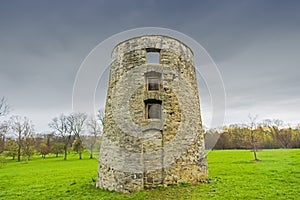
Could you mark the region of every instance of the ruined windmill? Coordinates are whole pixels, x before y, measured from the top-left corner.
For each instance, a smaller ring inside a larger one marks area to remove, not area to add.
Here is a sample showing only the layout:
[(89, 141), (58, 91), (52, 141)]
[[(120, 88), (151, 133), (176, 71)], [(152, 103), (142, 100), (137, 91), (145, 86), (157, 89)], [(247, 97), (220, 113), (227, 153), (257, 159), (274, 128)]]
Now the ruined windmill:
[(193, 183), (207, 179), (208, 175), (206, 157), (204, 147), (204, 135), (202, 128), (198, 90), (193, 58), (193, 53), (190, 48), (178, 40), (167, 36), (157, 35), (146, 35), (124, 41), (116, 46), (113, 51), (110, 69), (110, 76), (106, 103), (103, 138), (100, 153), (97, 187), (123, 192), (130, 192), (159, 186), (183, 183)]

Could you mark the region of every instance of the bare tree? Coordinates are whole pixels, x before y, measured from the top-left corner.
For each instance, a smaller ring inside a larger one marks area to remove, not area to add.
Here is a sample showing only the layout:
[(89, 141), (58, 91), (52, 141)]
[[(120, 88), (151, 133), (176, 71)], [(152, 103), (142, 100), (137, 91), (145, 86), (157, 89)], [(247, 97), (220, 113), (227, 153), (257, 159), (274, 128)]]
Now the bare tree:
[(34, 140), (33, 135), (34, 130), (32, 125), (29, 121), (26, 126), (24, 130), (21, 143), (23, 152), (26, 157), (26, 163), (28, 163), (30, 157), (33, 153)]
[(16, 141), (18, 146), (17, 155), (17, 161), (20, 162), (21, 158), (21, 149), (22, 145), (21, 147), (22, 134), (24, 130), (24, 128), (20, 121), (20, 116), (13, 116), (10, 118), (10, 122), (12, 130), (13, 131), (15, 136), (16, 136)]
[(100, 109), (99, 111), (98, 109), (97, 117), (100, 122), (100, 126), (103, 127), (105, 118), (105, 112), (104, 111)]
[(9, 125), (7, 121), (6, 123), (5, 121), (1, 123), (0, 124), (0, 154), (4, 151), (5, 147), (5, 138), (7, 133), (9, 129)]
[(26, 163), (28, 163), (29, 158), (32, 152), (33, 139), (32, 134), (33, 136), (33, 126), (30, 120), (26, 117), (16, 116), (12, 116), (10, 119), (10, 126), (12, 131), (16, 137), (16, 141), (18, 146), (18, 150), (17, 154), (18, 162), (20, 162), (21, 158), (21, 151), (23, 148), (23, 151), (26, 157)]
[[(87, 120), (87, 115), (84, 113), (71, 113), (67, 118), (67, 123), (69, 131), (70, 132), (71, 132), (74, 134), (75, 138), (78, 142), (78, 143), (82, 143), (81, 137), (82, 135), (85, 124), (86, 118)], [(82, 159), (82, 154), (83, 148), (79, 148), (78, 151), (79, 155), (79, 159)]]
[(293, 136), (292, 131), (292, 129), (289, 125), (289, 127), (284, 129), (280, 131), (280, 134), (278, 139), (279, 139), (280, 142), (281, 140), (281, 145), (285, 148), (289, 148), (292, 141)]
[(93, 157), (93, 153), (94, 147), (99, 138), (99, 136), (101, 133), (100, 123), (99, 120), (94, 117), (90, 117), (87, 122), (88, 132), (89, 134), (82, 137), (83, 142), (87, 147), (89, 149), (90, 155), (90, 159), (94, 158)]
[(265, 127), (267, 127), (266, 131), (271, 134), (273, 138), (280, 146), (284, 148), (288, 148), (289, 145), (291, 140), (292, 135), (291, 132), (291, 128), (287, 129), (282, 128), (284, 124), (283, 120), (275, 119), (272, 120), (266, 119), (263, 123)]
[[(5, 136), (9, 128), (9, 126), (7, 122), (3, 122), (1, 123), (0, 121), (0, 153), (2, 153), (3, 152), (5, 147), (4, 148), (5, 142)], [(8, 114), (10, 110), (10, 106), (7, 103), (6, 99), (3, 96), (0, 100), (0, 117), (3, 116), (7, 115)]]
[(50, 146), (48, 146), (44, 144), (42, 144), (39, 148), (40, 154), (41, 152), (42, 158), (46, 159), (45, 158), (47, 154), (48, 155), (51, 151), (51, 150)]
[(8, 114), (10, 110), (10, 107), (7, 103), (6, 99), (3, 97), (0, 99), (0, 116), (4, 116)]
[(52, 140), (51, 148), (51, 152), (55, 154), (56, 156), (57, 158), (58, 156), (58, 154), (63, 153), (64, 153), (64, 143), (61, 139), (60, 137), (55, 137), (53, 141)]
[(18, 145), (16, 141), (12, 138), (7, 138), (5, 142), (5, 155), (7, 156), (11, 156), (14, 161), (15, 159), (15, 158), (18, 154)]
[(257, 125), (256, 121), (258, 116), (256, 114), (254, 117), (250, 115), (247, 117), (249, 118), (249, 122), (247, 126), (248, 128), (248, 132), (249, 142), (252, 147), (253, 152), (254, 156), (254, 161), (259, 161), (259, 159), (257, 157), (257, 146), (258, 140), (256, 132)]
[[(210, 129), (205, 131), (205, 148), (208, 149), (213, 149), (216, 144), (218, 141), (220, 137), (220, 134), (217, 129), (213, 128)], [(221, 143), (221, 138), (220, 141)]]
[(69, 146), (72, 134), (72, 132), (68, 130), (68, 117), (63, 114), (62, 114), (58, 117), (56, 117), (51, 120), (53, 121), (49, 123), (49, 127), (54, 130), (54, 133), (61, 137), (63, 143), (64, 155), (64, 160), (67, 160), (68, 145)]

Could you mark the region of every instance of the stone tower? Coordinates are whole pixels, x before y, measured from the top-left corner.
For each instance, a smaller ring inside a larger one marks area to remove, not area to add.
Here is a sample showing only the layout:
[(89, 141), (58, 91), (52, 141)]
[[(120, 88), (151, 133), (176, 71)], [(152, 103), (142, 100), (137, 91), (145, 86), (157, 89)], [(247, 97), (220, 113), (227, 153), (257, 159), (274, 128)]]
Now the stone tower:
[(110, 77), (106, 102), (103, 138), (100, 151), (97, 187), (123, 192), (130, 192), (160, 186), (182, 183), (194, 183), (205, 180), (208, 176), (207, 163), (204, 148), (204, 134), (202, 129), (198, 91), (192, 52), (190, 48), (178, 40), (167, 36), (157, 35), (146, 35), (127, 40), (117, 45), (112, 52), (112, 59), (110, 71)]

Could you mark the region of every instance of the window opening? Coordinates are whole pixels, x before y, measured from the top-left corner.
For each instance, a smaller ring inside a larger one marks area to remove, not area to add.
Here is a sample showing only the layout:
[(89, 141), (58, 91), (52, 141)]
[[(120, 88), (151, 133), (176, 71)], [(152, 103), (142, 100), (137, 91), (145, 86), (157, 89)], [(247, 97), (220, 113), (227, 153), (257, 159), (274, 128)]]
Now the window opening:
[(155, 72), (150, 72), (146, 73), (146, 78), (147, 90), (150, 91), (156, 91), (160, 90), (161, 78), (161, 73)]
[(157, 100), (148, 100), (146, 101), (145, 101), (146, 117), (148, 119), (161, 119), (161, 101)]
[(147, 49), (147, 63), (152, 64), (160, 64), (160, 49)]

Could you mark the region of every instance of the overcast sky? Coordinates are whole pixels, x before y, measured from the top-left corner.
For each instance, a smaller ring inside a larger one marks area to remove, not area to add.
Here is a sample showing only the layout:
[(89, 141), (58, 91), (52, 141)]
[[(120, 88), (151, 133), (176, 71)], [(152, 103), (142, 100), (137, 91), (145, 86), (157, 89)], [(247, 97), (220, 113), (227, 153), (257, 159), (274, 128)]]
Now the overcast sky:
[[(24, 1), (2, 0), (0, 4), (0, 96), (5, 96), (13, 109), (10, 115), (25, 115), (32, 119), (38, 131), (48, 130), (47, 125), (53, 117), (57, 116), (61, 113), (71, 112), (72, 106), (72, 91), (76, 73), (84, 59), (93, 48), (102, 41), (114, 34), (130, 29), (141, 27), (163, 27), (179, 31), (193, 38), (206, 49), (217, 65), (223, 78), (226, 89), (226, 109), (225, 124), (246, 122), (249, 114), (258, 115), (260, 119), (281, 119), (292, 125), (300, 123), (300, 81), (299, 77), (300, 69), (300, 1), (292, 0), (281, 1), (271, 0), (260, 0), (192, 1), (172, 0), (168, 1), (142, 0), (115, 1), (111, 0), (94, 1), (54, 0), (50, 1), (40, 0), (33, 1), (29, 0)], [(208, 125), (206, 120), (207, 112), (206, 106), (207, 98), (200, 93), (204, 125)]]

